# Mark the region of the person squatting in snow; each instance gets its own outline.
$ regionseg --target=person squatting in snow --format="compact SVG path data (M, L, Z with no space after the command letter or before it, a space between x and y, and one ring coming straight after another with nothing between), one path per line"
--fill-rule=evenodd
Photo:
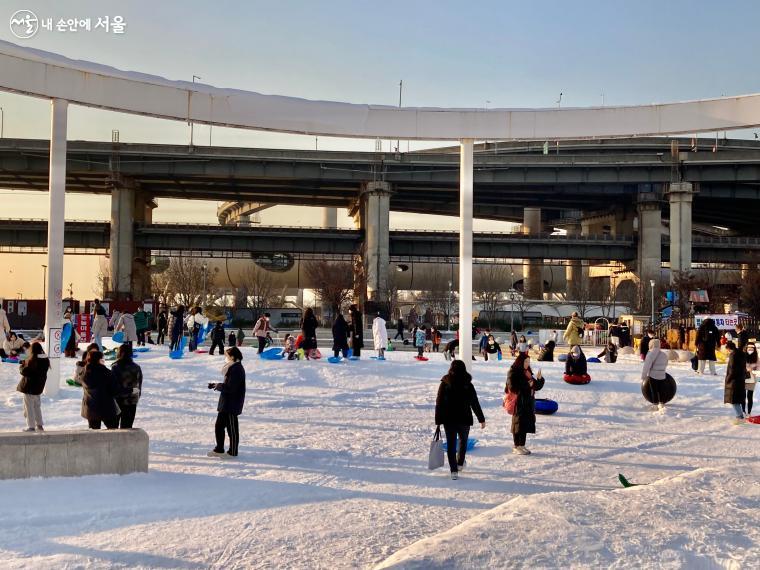
M459 471L463 470L466 464L466 449L470 429L473 424L472 411L477 417L482 430L486 427L485 418L480 405L475 388L472 384L472 377L467 371L463 361L455 360L451 363L448 373L442 377L436 398L435 415L435 422L438 426L443 425L446 437L448 461L452 479L457 479Z
M230 347L225 352L226 361L221 371L224 381L219 383L209 383L208 388L220 392L217 408L218 413L215 425L215 433L216 445L214 449L207 454L211 457L234 457L238 456L239 438L239 426L238 417L243 411L246 389L245 370L242 364L243 356L238 347ZM229 448L226 454L224 449L225 437L225 430L229 438Z

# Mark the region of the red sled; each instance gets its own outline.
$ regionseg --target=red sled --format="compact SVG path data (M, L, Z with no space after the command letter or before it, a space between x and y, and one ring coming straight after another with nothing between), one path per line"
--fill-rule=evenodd
M747 422L750 423L756 424L760 424L760 415L755 415L757 416L751 416L746 419Z
M429 359L423 356L415 356L415 359L419 361L428 361Z
M570 384L577 385L582 385L587 384L592 380L588 374L578 375L576 374L572 375L564 374L563 377L564 381Z

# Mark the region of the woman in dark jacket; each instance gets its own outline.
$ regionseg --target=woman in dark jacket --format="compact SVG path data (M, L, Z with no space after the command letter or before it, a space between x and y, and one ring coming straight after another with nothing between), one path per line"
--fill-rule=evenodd
M348 343L349 329L348 324L342 314L339 313L334 322L332 328L332 334L334 343L333 348L334 356L338 357L341 352L344 358L346 358L348 354Z
M534 392L540 390L544 387L544 381L540 374L535 378L530 367L530 357L524 353L520 353L510 368L505 391L507 396L511 393L516 395L517 399L511 427L514 445L513 454L527 455L531 453L525 446L527 433L535 433L536 429L535 402Z
M730 354L727 363L724 392L724 403L731 404L735 413L736 420L740 421L744 419L743 408L745 401L745 380L747 372L746 366L746 356L744 352L738 350L736 345L730 341L725 345Z
M171 311L169 317L167 325L170 338L170 350L175 350L179 347L183 329L184 321L184 305L179 305L176 309Z
M318 322L314 314L313 309L309 307L305 311L301 323L301 327L303 338L303 342L300 348L303 348L306 359L316 358L317 341L316 330L318 326Z
M126 344L121 344L118 349L116 362L111 367L117 389L116 401L121 411L119 427L123 429L132 429L137 406L140 397L143 378L141 368L132 359L133 354L132 347Z
M487 361L489 358L489 354L498 358L501 358L502 354L501 348L499 344L495 340L493 335L488 335L486 342L484 343L483 352L484 359Z
M713 319L707 318L701 324L697 332L696 339L698 366L698 374L704 373L705 363L709 362L711 375L716 375L715 363L716 361L716 349L721 335L714 323Z
M485 419L474 387L472 383L472 378L461 359L453 361L447 374L441 379L436 400L435 415L435 422L438 426L443 425L446 436L448 461L450 466L452 479L458 479L458 471L464 468L466 462L465 457L469 432L473 422L472 412L474 411L481 425L481 429L485 428Z
M101 422L105 424L107 429L117 429L119 425L119 415L121 411L116 402L115 398L118 392L114 376L111 371L103 364L103 353L96 350L88 353L85 369L82 379L83 393L81 411L81 416L88 420L89 429L101 429Z
M361 350L364 346L363 339L363 318L356 304L352 304L349 308L349 312L351 320L349 326L352 354L355 357L360 358Z
M556 345L555 341L549 340L544 347L540 352L538 357L538 361L554 362L554 349Z
M239 438L239 426L238 417L242 412L244 404L246 388L245 373L242 363L243 356L238 347L230 347L225 352L226 362L222 369L224 383L209 383L207 387L220 392L217 409L218 413L215 426L216 447L207 454L211 457L234 457L238 456ZM224 451L225 429L229 437L230 445L226 455Z
M50 363L41 344L36 342L31 345L29 358L20 364L20 373L22 377L16 389L23 394L24 413L27 423L26 432L44 431L41 411L40 398L45 386Z
M582 376L587 374L587 363L585 355L579 345L574 345L568 355L565 367L565 374L569 376Z

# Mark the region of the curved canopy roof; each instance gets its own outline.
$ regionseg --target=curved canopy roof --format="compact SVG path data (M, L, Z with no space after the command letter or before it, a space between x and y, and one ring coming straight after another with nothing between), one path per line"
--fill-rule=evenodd
M0 90L49 99L58 98L80 105L160 118L239 128L324 136L426 140L486 139L491 140L545 140L685 134L755 127L760 125L760 94L681 102L635 106L549 109L479 109L402 107L313 100L216 87L123 70L0 41Z

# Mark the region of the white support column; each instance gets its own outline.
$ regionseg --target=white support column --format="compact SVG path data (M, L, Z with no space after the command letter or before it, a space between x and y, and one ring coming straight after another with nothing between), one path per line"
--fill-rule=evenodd
M472 282L473 236L473 139L461 139L460 144L460 250L459 261L460 265L459 280L459 348L460 359L466 364L467 370L471 370L472 346Z
M51 368L48 374L45 390L47 396L57 396L60 386L60 368L61 346L63 272L66 176L67 138L67 100L53 99L51 103L51 120L49 182L48 249L48 278L45 329L46 351L50 359Z
M333 207L323 207L322 210L322 228L333 228L337 227L337 208Z

